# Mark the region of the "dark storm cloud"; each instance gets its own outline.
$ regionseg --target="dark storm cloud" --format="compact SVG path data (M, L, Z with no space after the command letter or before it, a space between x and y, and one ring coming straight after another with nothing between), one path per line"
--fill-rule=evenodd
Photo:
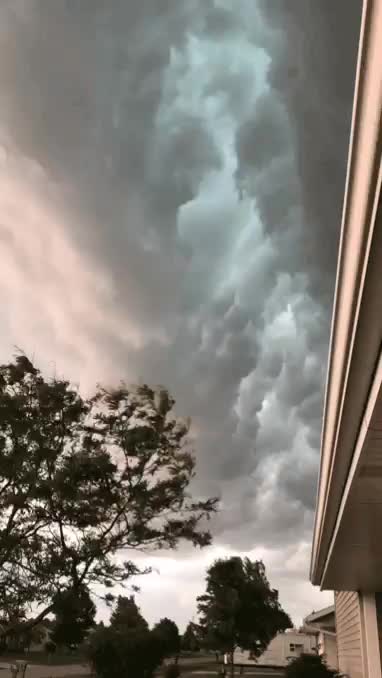
M269 100L275 102L274 107L285 106L289 114L290 136L302 190L301 201L304 222L298 254L300 265L309 272L313 291L325 295L326 304L331 297L333 276L335 268L342 206L340 197L343 192L352 105L358 39L362 1L329 3L325 0L296 0L286 3L281 0L262 0L261 7L270 26L278 31L278 45L268 73L268 81L277 98L270 95ZM247 157L252 147L252 166L257 166L256 134L244 133ZM282 143L273 157L281 155ZM274 227L274 220L269 218L269 228ZM281 189L281 200L285 197ZM248 166L248 158L244 155Z
M192 416L199 473L194 486L201 491L222 494L222 510L214 525L218 541L245 548L255 543L286 544L308 538L311 527L331 301L345 172L359 17L358 9L342 0L334 8L324 0L265 1L261 8L252 0L240 3L206 0L102 1L21 0L2 6L0 28L0 87L3 94L0 133L18 154L36 162L61 198L61 216L69 239L95 278L108 275L111 291L104 295L95 290L93 302L100 319L82 309L76 315L76 329L94 357L90 371L96 380L103 360L102 377L113 379L121 376L166 384L175 394L179 413ZM342 13L341 31L336 30L336 12ZM140 339L133 344L125 337L135 332Z
M1 45L5 55L0 68L0 84L7 94L2 106L2 123L11 132L12 140L24 153L38 161L50 176L70 190L70 207L77 212L72 224L72 234L82 247L109 266L118 282L117 290L129 290L129 313L137 316L140 322L157 322L158 316L174 303L176 281L184 261L174 240L177 207L192 198L202 177L209 167L219 165L219 153L205 128L205 121L184 110L179 112L175 120L164 120L159 131L157 121L164 83L164 70L169 61L170 52L198 20L198 2L187 3L185 8L164 0L154 3L113 2L112 7L86 0L80 3L64 2L47 4L34 0L29 3L20 3L20 10L10 9L4 26ZM144 304L140 304L137 284L144 266L147 291Z

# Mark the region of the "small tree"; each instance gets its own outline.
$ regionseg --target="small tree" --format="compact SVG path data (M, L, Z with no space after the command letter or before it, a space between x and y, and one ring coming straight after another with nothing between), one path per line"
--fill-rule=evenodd
M157 633L161 639L164 657L168 657L173 656L178 657L180 650L180 637L178 628L175 622L167 618L163 618L154 626L153 631Z
M212 540L204 522L216 508L216 499L194 500L186 492L194 472L194 458L187 444L188 425L173 415L174 401L165 389L152 389L145 385L129 389L123 382L115 389L98 388L92 397L86 399L64 379L46 379L25 355L18 355L14 361L0 366L0 609L7 610L37 607L42 611L28 624L37 624L52 611L57 594L71 590L75 593L83 587L104 587L105 592L133 575L145 573L129 557L123 562L117 554L146 549L175 548L183 538L198 546L205 546ZM0 636L17 632L18 622L0 628Z
M117 602L116 607L111 616L110 620L110 624L112 628L123 633L127 632L131 629L144 631L148 630L148 626L147 622L142 615L135 601L134 596L127 597L119 596Z
M302 654L302 655L289 664L286 669L286 678L341 678L341 674L336 670L328 668L328 667L321 657L317 655Z
M87 588L83 587L76 591L70 590L58 593L54 601L54 607L55 619L51 635L51 639L55 645L65 646L71 649L78 648L84 640L88 632L95 624L96 607L91 598Z
M248 558L242 560L239 556L217 561L207 571L206 593L198 598L198 609L200 616L200 623L206 645L212 649L230 654L232 676L234 672L234 650L239 647L251 651L255 657L260 656L277 633L293 626L290 618L282 609L278 600L278 591L271 589L266 576L264 564L260 561L251 562Z
M189 622L183 635L181 639L181 646L182 650L190 652L196 652L200 650L200 645L199 634L196 626L193 622Z

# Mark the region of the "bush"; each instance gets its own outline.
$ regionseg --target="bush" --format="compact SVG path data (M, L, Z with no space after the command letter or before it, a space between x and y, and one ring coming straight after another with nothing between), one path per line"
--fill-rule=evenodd
M167 678L179 678L181 672L178 666L174 664L172 664L167 666L164 673L164 677Z
M340 674L335 670L331 669L330 670L320 656L314 655L303 654L286 667L286 678L341 678Z
M89 640L88 658L98 678L131 678L150 678L163 661L163 654L158 637L151 631L144 629L137 629L120 631L109 627L96 631Z

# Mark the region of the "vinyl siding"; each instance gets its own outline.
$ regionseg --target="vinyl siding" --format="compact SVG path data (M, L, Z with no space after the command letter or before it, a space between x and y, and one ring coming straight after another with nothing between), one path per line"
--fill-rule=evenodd
M257 663L266 666L287 666L289 659L298 657L301 652L311 654L315 653L317 643L315 635L303 633L296 631L287 631L284 633L280 633L272 640L267 648L261 656L256 660L250 659L250 652L245 650L236 649L234 655L234 660L236 664L248 664L253 665ZM300 649L296 648L296 644L302 647ZM291 645L294 646L291 650Z
M362 652L361 625L361 613L359 596L357 592L337 592L335 596L336 622L338 655L339 669L345 673L351 678L364 678Z

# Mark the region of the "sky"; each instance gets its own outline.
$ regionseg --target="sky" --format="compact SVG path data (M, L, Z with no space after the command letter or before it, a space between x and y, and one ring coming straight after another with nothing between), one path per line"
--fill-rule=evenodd
M216 558L236 554L264 558L271 584L279 589L281 602L297 623L306 613L332 602L332 595L313 588L308 580L326 366L356 62L361 1L336 0L126 0L0 0L0 360L7 360L19 346L48 374L66 375L87 395L98 381L112 385L121 379L166 385L175 397L177 414L191 417L197 467L193 494L221 496L221 510L211 525L215 542L208 549L149 556L154 572L140 581L139 604L150 623L167 614L182 627L195 615L195 597L203 592L206 567Z

